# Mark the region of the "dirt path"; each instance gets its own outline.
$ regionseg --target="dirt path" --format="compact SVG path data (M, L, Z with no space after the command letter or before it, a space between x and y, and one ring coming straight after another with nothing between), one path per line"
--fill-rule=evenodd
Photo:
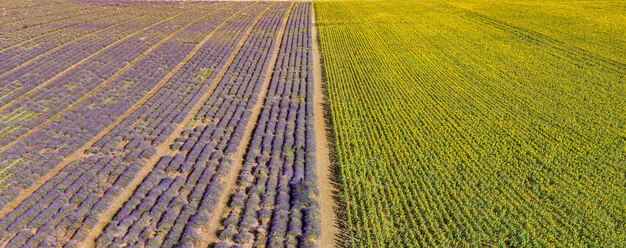
M101 138L109 132L142 105L164 85L167 80L173 76L175 72L171 72L141 99L122 115L91 139L76 151L62 160L62 162L36 180L32 185L25 189L21 190L20 194L3 208L0 212L0 219L5 217L10 212L14 209L23 201L46 182L51 179L70 163L75 160L80 158L84 153L85 150L90 147ZM179 64L176 68L180 69L181 65ZM198 51L195 48L193 52ZM206 15L207 16L213 12ZM202 17L198 19L199 21ZM214 11L220 10L218 9Z
M149 159L144 167L139 171L135 177L116 199L98 219L99 221L91 230L87 237L85 243L87 247L95 247L97 238L101 235L104 228L110 221L114 215L132 195L138 187L153 169L156 165L161 157L169 153L170 149L169 147L185 128L185 124L189 122L194 117L211 95L214 90L226 73L230 65L253 29L249 29L242 36L224 66L216 76L207 90L203 94L199 100L194 105L183 120L177 126L173 133L169 136L167 140L157 147L157 151L154 156ZM215 30L219 29L238 14L255 5L251 5L244 8L225 20ZM214 32L199 44L198 49L212 37ZM258 19L251 24L253 28L258 21Z
M324 110L325 98L322 77L320 50L318 42L314 5L312 6L312 41L314 84L314 121L315 133L316 155L319 192L319 197L321 220L321 234L318 241L319 247L337 247L337 240L339 232L337 225L337 217L335 211L337 207L334 197L336 190L333 181L333 171L331 165L329 143L327 136L331 134L324 117Z
M197 241L196 246L201 247L207 247L212 243L219 241L217 234L218 229L221 225L220 222L222 215L227 207L227 203L230 195L236 186L238 175L243 165L245 154L264 103L277 59L289 15L293 7L294 3L292 2L284 17L282 26L276 35L276 42L271 55L269 64L264 74L264 79L259 94L259 98L252 108L251 115L246 127L240 143L235 153L231 156L233 160L231 167L226 175L222 179L224 186L213 211L210 216L209 222L197 232L202 234L201 239Z
M102 82L93 89L85 94L80 98L56 114L40 124L6 145L0 148L0 152L2 152L13 145L52 122L83 102L106 86L129 69L142 59L151 53L168 40L174 37L176 34L184 29L189 27L200 20L209 15L207 14L191 22L184 26L179 28L152 46L115 73L106 80ZM78 65L78 63L62 72L63 74ZM46 84L58 78L57 76L45 82ZM40 85L27 93L29 93L44 85ZM173 18L188 12L185 12L169 18ZM95 55L93 55L83 60L86 60ZM22 98L26 96L21 96Z

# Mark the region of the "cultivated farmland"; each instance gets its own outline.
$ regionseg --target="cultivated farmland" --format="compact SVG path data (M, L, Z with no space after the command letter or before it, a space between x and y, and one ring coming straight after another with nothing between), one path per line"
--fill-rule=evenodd
M394 1L362 2L323 1L315 5L336 149L345 221L343 231L346 245L371 247L456 246L621 247L626 245L626 69L624 58L626 54L626 5L622 2L490 2L471 1L454 3Z
M523 247L626 247L626 4L619 1L352 1L72 0L0 1L0 247Z

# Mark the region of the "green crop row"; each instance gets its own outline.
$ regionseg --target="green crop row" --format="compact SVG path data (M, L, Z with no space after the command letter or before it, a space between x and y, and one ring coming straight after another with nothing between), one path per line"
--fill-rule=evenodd
M537 28L537 12L508 9L502 4L492 13L465 3L394 1L318 1L315 6L340 178L341 195L344 205L346 245L354 247L475 246L532 246L537 247L626 246L626 67L623 60L626 49L617 32L594 32L606 36L580 41L566 40L572 29L586 27L585 19L572 15L559 17L569 19L554 23L563 27ZM552 7L555 12L578 3L555 3L541 7ZM506 15L528 15L530 24L510 18ZM598 8L613 8L607 2ZM546 17L545 26L555 17ZM589 12L601 15L602 11Z

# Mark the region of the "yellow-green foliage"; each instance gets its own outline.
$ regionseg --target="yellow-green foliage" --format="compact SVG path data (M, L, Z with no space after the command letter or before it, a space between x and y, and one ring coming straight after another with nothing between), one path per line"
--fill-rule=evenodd
M412 1L374 1L354 2L328 1L315 4L330 107L343 196L346 204L347 244L353 246L386 247L429 246L556 246L569 247L592 246L626 247L626 76L624 35L625 25L608 28L599 24L595 31L589 27L589 20L605 18L604 12L623 20L626 11L616 12L612 3L595 4L596 11L586 10L585 3L567 2L546 4L536 1L537 12L531 3L487 6L491 3L455 3Z
M461 8L481 13L518 26L528 28L572 45L577 46L622 63L626 63L626 6L626 1L580 1L576 2L532 1L470 1L468 2L456 2L450 4Z

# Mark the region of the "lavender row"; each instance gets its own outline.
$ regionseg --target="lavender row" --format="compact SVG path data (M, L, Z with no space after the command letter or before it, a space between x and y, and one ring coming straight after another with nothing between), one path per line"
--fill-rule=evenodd
M180 31L180 36L175 36L164 43L147 56L139 60L136 64L86 100L73 108L58 119L27 137L0 154L5 164L18 160L24 161L21 165L11 169L5 181L13 184L0 190L0 206L2 206L14 196L20 188L28 187L34 179L43 174L60 162L62 158L69 155L128 109L167 74L196 44L185 43L185 37L199 37L203 32L194 31L192 26ZM173 25L168 29L172 31L180 25ZM210 8L216 8L223 4L216 4ZM195 26L202 25L199 21Z
M79 40L64 46L50 54L41 57L34 61L28 65L13 71L0 78L0 84L4 86L0 90L0 103L4 105L56 75L76 63L103 49L114 42L125 39L125 42L111 48L121 49L141 41L136 41L145 33L151 32L148 30L131 35L131 34L158 22L170 16L163 13L156 13L151 16L146 18L123 23L113 29L107 30L107 32ZM167 24L163 23L159 26L152 27L152 31L161 28L165 28ZM91 62L98 59L103 60L102 55L98 58L93 58ZM115 49L109 49L108 53L113 53ZM83 65L84 68L89 65Z
M144 15L147 13L139 12L129 12L118 13L101 13L83 17L73 21L72 25L53 35L48 35L34 39L18 46L14 46L0 51L0 60L4 62L0 64L0 74L4 73L35 57L90 33L100 30L140 15Z
M16 43L66 27L72 23L72 20L78 16L88 16L103 11L101 8L95 8L85 5L68 5L60 11L55 11L52 13L43 13L38 16L33 16L25 17L5 23L0 26L0 48L4 48Z
M250 21L249 17L238 15L218 31L191 59L183 69L179 70L149 102L103 138L102 141L118 140L115 145L100 141L93 147L97 149L101 145L116 146L120 149L108 155L97 154L84 157L73 162L34 193L5 218L0 221L0 233L5 234L0 240L10 245L25 246L47 244L56 246L64 243L69 246L76 245L95 224L99 216L129 183L148 158L154 155L155 148L161 141L151 136L133 132L137 127L138 122L144 118L152 118L159 117L164 109L168 109L167 117L174 116L163 120L174 122L159 132L171 134L176 123L181 121L177 116L184 116L194 102L205 88L208 81L200 79L206 72L197 69L208 67L223 67L226 59L221 50L232 51L240 32ZM204 35L192 39L193 34L181 34L181 43L197 43L213 28L225 18L247 4L238 3L227 9L211 15L212 23L203 22L207 27L195 26L189 29ZM255 13L258 9L251 8L249 14ZM191 100L187 96L196 94ZM145 109L153 114L146 115ZM154 133L155 129L146 133ZM177 108L183 109L178 113Z
M42 2L44 1L39 2L39 1L36 3L28 1L5 1L0 4L0 8L2 8L7 12L7 16L12 16L15 14L22 13L23 9L27 8L32 11L41 8L46 9L55 4L59 4L58 1L50 1Z
M110 176L111 173L116 173L117 177L114 176L113 179L109 178L104 178L103 182L104 181L116 180L118 187L123 187L128 180L133 177L127 176L119 176L119 172L130 172L135 170L138 168L136 163L132 166L125 163L131 160L131 156L124 158L130 154L125 154L126 156L122 157L121 162L117 162L116 160L110 159L110 161L105 161L105 165L112 161L112 166L119 168L125 168L111 172L102 172L105 174L98 174L104 176ZM90 158L86 159L82 159L75 163L78 165L84 165L78 168L91 168L89 167L97 168L96 164L100 161L94 155ZM64 221L54 227L55 233L54 237L59 238L67 238L66 235L74 235L72 234L65 234L64 228L68 228L65 224L68 222L64 220ZM185 38L192 37L198 37L195 39L184 39L187 41L193 41L197 42L204 36L199 37L193 33L202 34L209 30L207 26L207 29L197 29L192 32L190 27L190 33L181 33ZM85 193L87 191L92 189L86 189L85 192L81 192L73 191L67 191L62 195L75 198L78 197L86 196ZM36 194L41 195L49 196L50 191L54 192L57 190L49 188L43 187L38 190ZM28 217L24 217L23 214L18 218L13 220L13 223L8 227L19 228L20 223L14 220L28 220ZM73 168L68 166L65 171L71 171L70 176L66 178L70 182L72 182L72 176L76 175L76 173L80 173L80 171L77 172L72 169ZM86 180L88 181L83 180L77 187L84 188L88 188L94 185L87 185L93 182ZM85 210L85 206L86 207L91 205L84 205L80 199L81 205L77 206L81 209ZM14 213L19 213L19 210L12 212L11 217L15 216ZM10 217L5 219L1 222L6 223L11 223L7 221ZM179 40L179 45L183 45L183 40ZM57 180L64 177L56 177L52 180ZM23 207L29 205L28 203L22 205L19 207ZM37 206L42 206L40 199ZM58 220L64 218L60 216L56 218ZM33 197L29 198L32 204ZM54 198L47 198L50 200L58 198L56 197ZM93 176L84 174L81 176ZM59 241L53 240L55 244ZM62 185L55 188L64 187ZM64 198L60 198L62 202ZM155 60L156 63L160 60ZM76 205L71 207L76 208ZM52 185L51 183L46 185ZM89 208L86 209L88 212ZM89 165L91 166L84 166Z
M41 20L42 23L34 25L24 23L20 24L21 21L1 25L0 28L5 30L0 31L0 49L5 49L10 46L13 46L21 42L29 41L29 39L35 39L41 37L62 35L64 31L81 23L89 22L92 17L104 16L105 15L112 16L126 12L130 13L131 11L122 11L112 8L103 8L83 10L77 9L73 9L77 6L68 6L69 9L76 13L73 15L64 14L62 19L56 20L57 17L53 15L45 15L41 17L48 20L45 21ZM132 12L141 12L141 9L135 8ZM35 21L32 19L25 19L29 21Z
M61 23L55 23L54 28L46 32L58 31L57 33L39 37L18 46L0 51L0 58L4 63L1 65L0 74L27 60L62 43L68 42L92 31L117 23L122 20L129 19L134 16L141 16L149 14L154 19L153 23L161 20L167 17L167 13L172 14L187 9L197 8L197 6L186 6L181 7L166 6L151 8L149 12L145 8L139 7L127 7L120 9L120 7L110 8L100 8L100 12L84 15L80 15L74 18L68 19ZM8 46L23 41L17 38L18 35L12 34L6 38L15 39L15 43L9 43L5 45ZM129 26L120 26L119 29L131 28ZM32 33L24 31L31 36ZM106 22L100 20L106 18ZM63 54L66 52L60 52L57 54ZM121 31L132 31L130 30L118 30ZM0 47L6 47L2 44ZM101 38L109 38L104 36Z
M196 125L183 131L172 146L172 152L160 158L156 166L115 216L98 241L99 247L116 246L123 244L171 247L177 244L184 247L188 247L198 240L200 229L207 224L222 188L222 178L226 173L231 162L230 156L236 151L250 117L252 107L259 97L264 72L269 64L271 50L276 46L276 35L282 24L283 17L288 7L288 3L278 3L263 15L231 64L225 76L217 86L209 99L195 118ZM156 234L153 230L160 230Z
M200 10L162 23L152 28L134 35L130 38L103 51L87 61L80 64L72 70L13 104L8 108L0 111L0 115L10 116L25 112L32 113L28 118L23 118L9 122L0 122L0 130L11 130L7 133L0 133L0 144L6 144L16 139L64 109L81 97L107 80L123 67L141 55L152 46L164 39L170 34L176 30L200 17ZM33 88L46 78L52 77L53 75L34 72L25 74L20 77L19 82L25 82L23 89ZM89 53L67 53L66 56L81 57L85 56ZM137 81L128 81L127 84L133 84ZM54 59L48 63L55 63ZM48 69L51 67L44 67L41 69ZM93 49L89 49L93 54Z
M58 3L57 5L51 6L50 3L44 4L38 6L34 6L30 4L23 4L28 2L26 1L4 1L0 3L0 6L3 10L3 15L0 19L0 24L4 24L17 21L28 18L34 18L53 14L72 6L72 5L65 3ZM84 8L86 6L80 6Z
M223 222L219 237L221 241L215 247L228 247L234 245L261 247L313 247L320 231L320 219L317 198L317 185L313 117L313 87L311 49L310 16L311 8L309 3L296 3L290 17L266 100L253 136L246 153L246 158L239 176L237 189L230 199L228 216Z
M87 3L92 5L103 6L115 5L116 6L143 6L147 5L154 6L167 6L185 4L191 4L200 5L215 2L215 0L198 0L194 1L184 0L178 0L174 1L170 0L165 1L159 0L147 0L149 1L143 0L138 1L136 0L78 0L82 3Z

